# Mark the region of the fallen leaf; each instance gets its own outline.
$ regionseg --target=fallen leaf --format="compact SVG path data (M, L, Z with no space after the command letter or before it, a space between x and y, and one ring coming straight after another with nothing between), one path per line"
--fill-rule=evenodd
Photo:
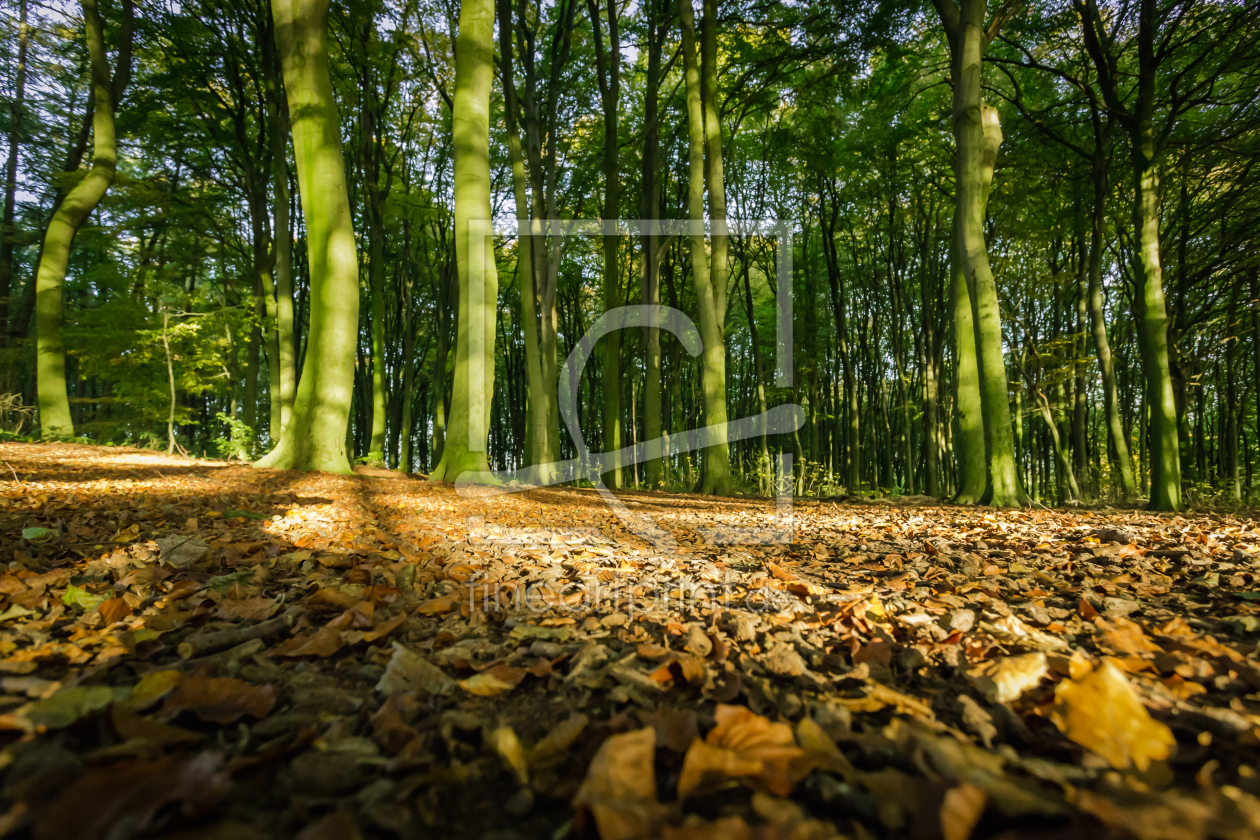
M162 709L163 716L173 717L182 712L189 712L204 721L230 725L246 715L256 718L266 717L276 704L276 688L271 685L254 686L242 680L233 678L214 678L197 675L183 680L173 693L167 697Z
M529 784L529 773L528 764L525 752L514 730L509 726L500 726L490 734L489 742L492 748L499 757L505 768L511 772L517 784L522 786Z
M1141 771L1147 770L1151 762L1166 759L1176 744L1172 731L1165 725L1152 719L1122 671L1108 659L1102 665L1077 678L1064 679L1056 689L1056 700L1051 719L1065 736L1101 756L1117 769L1126 769L1132 766Z
M442 696L450 693L456 685L455 681L439 668L396 641L393 646L393 652L384 673L376 684L376 690L387 695L402 691L419 690L431 695Z
M985 809L988 797L984 791L969 784L963 784L952 788L946 792L940 807L941 834L944 840L969 840Z
M270 655L274 657L288 658L313 657L326 658L335 654L344 644L340 631L335 627L327 625L312 634L292 637L271 650Z
M594 818L602 840L630 840L655 836L663 811L656 798L655 767L655 731L650 727L608 737L592 759L585 779L574 800L574 805L588 810Z
M806 755L796 744L791 728L786 723L775 723L743 707L720 705L715 710L716 725L703 740L694 740L686 755L678 784L678 796L682 799L732 778L748 778L755 787L782 796L789 795L793 786L813 768L801 759Z
M98 606L97 610L108 625L130 616L133 612L132 608L122 597L115 597L101 602Z
M34 814L34 837L38 840L93 840L124 835L111 831L123 825L126 837L146 834L162 811L175 803L181 803L180 811L191 817L205 815L228 794L230 783L220 753L206 752L187 761L169 755L153 761L125 761L94 768L62 789L58 796Z
M979 663L968 670L967 678L990 702L1007 703L1018 699L1023 692L1036 687L1048 671L1045 653L1037 652L1018 656L1004 657Z
M24 717L31 725L48 729L61 729L72 725L81 719L104 709L117 700L125 698L129 692L125 689L116 690L107 686L78 686L58 690L48 698L35 702L26 710Z
M477 674L472 677L459 681L458 685L467 692L478 696L491 697L514 689L528 673L526 669L513 667L503 664L499 664Z
M62 603L71 606L77 606L86 611L94 610L107 600L106 596L92 594L74 585L69 585L62 597Z

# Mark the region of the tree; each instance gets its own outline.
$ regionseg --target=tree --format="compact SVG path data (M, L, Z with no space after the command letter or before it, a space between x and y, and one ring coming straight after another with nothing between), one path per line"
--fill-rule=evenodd
M727 228L720 114L716 88L716 0L704 0L699 65L697 61L693 10L689 0L679 0L683 63L686 87L688 150L688 217L694 223L704 220L704 192L708 192L711 230L711 260L706 260L703 234L694 232L690 236L693 281L699 313L699 330L703 344L702 371L704 422L708 429L700 482L696 489L700 493L722 495L731 491L726 394L726 352L724 332L729 271L728 263L729 236Z
M76 233L101 201L115 176L117 165L117 147L115 133L115 109L130 76L132 7L129 2L124 6L125 20L118 47L117 72L111 77L105 43L104 24L94 0L82 0L85 36L89 54L92 88L93 161L89 172L65 197L52 216L45 234L35 282L36 295L37 371L41 431L45 437L74 437L74 430L67 390L65 350L62 338L63 289L71 249Z
M494 361L498 284L493 239L491 235L489 134L490 94L493 77L494 0L462 0L455 46L455 81L453 103L455 239L459 294L458 332L452 401L441 460L429 477L435 481L454 481L465 472L488 472L486 449L495 366Z
M344 445L352 391L359 304L357 255L346 186L339 124L328 65L327 26L329 0L273 0L272 10L286 93L303 217L305 222L310 283L310 324L307 352L290 419L278 445L255 466L266 468L312 470L346 473L351 469Z
M970 305L986 449L987 487L981 500L998 507L1023 505L1024 495L1018 477L1003 351L999 301L984 235L984 220L997 154L1002 137L997 110L985 102L982 93L982 65L986 49L1020 4L1020 0L1008 0L986 25L987 0L933 0L949 41L953 90L953 122L955 145L955 175L954 272L963 274ZM974 439L967 439L961 467L968 482L974 481ZM955 318L961 366L967 364L965 312ZM956 285L954 300L956 311L968 306ZM960 412L966 412L969 394L959 393Z

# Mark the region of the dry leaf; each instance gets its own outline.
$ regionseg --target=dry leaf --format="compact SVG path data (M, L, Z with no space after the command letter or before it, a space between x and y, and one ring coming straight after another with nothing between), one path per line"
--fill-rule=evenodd
M375 686L376 690L387 695L402 691L420 690L432 695L443 696L453 690L456 682L439 668L411 651L399 643L395 641L392 655L386 666L385 672Z
M1050 718L1066 737L1100 755L1118 770L1134 767L1144 772L1152 762L1166 759L1175 745L1175 739L1168 726L1152 719L1122 671L1108 659L1102 665L1078 678L1065 679L1057 686L1055 708Z
M1019 656L1004 657L979 663L968 670L967 678L990 702L1003 703L1011 702L1019 698L1023 692L1036 687L1048 671L1045 653L1037 652Z
M719 705L715 711L716 724L703 741L696 739L688 750L679 780L679 799L685 798L695 792L723 782L730 778L748 778L754 786L780 796L790 795L793 786L813 768L802 749L796 746L791 728L786 723L775 723L743 707Z
M593 815L602 840L629 840L654 836L663 811L656 799L656 787L654 767L655 749L655 731L649 727L613 736L605 740L591 762L585 779L574 800L574 805L584 807Z
M969 784L962 784L947 791L940 807L941 834L944 840L969 840L985 809L988 797L984 791Z
M528 673L527 669L514 667L503 664L494 666L471 677L458 682L459 687L471 694L486 697L491 697L514 689Z
M247 715L261 719L270 713L276 702L276 688L271 685L255 686L236 678L213 678L197 675L184 679L163 705L162 714L171 717L185 711L190 712L203 721L225 724L233 723Z

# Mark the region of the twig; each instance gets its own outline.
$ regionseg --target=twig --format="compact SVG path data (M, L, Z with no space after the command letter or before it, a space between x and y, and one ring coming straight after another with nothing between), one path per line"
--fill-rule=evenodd
M7 466L13 474L15 483L21 483L21 480L18 476L15 470L9 462L5 461L5 466Z
M305 611L305 607L292 607L281 616L259 623L237 627L192 638L180 644L177 649L181 659L186 659L230 648L254 639L265 639L279 634L289 629Z

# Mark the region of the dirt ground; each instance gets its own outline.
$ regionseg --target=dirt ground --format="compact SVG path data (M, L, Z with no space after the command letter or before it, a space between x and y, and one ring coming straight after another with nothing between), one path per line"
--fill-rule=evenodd
M770 501L627 492L614 509L594 490L566 488L471 494L382 470L347 476L279 472L126 448L0 443L0 738L0 837L66 840L293 838L802 838L1260 837L1260 590L1255 519L1209 512L1169 517L1112 509L1061 511L963 508L920 498L854 506L798 499L788 513Z

